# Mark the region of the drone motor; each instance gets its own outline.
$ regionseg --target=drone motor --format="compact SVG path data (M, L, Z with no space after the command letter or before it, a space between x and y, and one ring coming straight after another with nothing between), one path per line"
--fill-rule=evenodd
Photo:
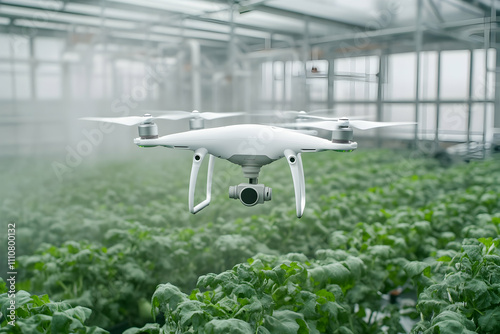
M144 123L139 125L138 127L139 135L141 139L154 139L158 138L158 126L154 123L150 122L152 123Z
M204 119L200 117L197 117L189 119L190 130L195 130L204 129L205 125L204 124Z
M159 137L158 134L158 126L154 123L153 123L151 119L152 115L150 114L145 114L144 117L147 117L146 121L145 121L138 125L138 129L139 135L141 139L155 139Z
M338 125L337 129L333 130L332 133L332 142L337 143L349 143L352 141L353 137L353 132L352 128L349 127L349 120L346 118L340 118L338 121Z

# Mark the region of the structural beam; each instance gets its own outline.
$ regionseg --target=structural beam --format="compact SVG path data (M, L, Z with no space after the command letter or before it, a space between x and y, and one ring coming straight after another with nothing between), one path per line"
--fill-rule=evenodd
M268 5L260 5L255 8L255 10L275 15L282 17L287 17L302 20L304 19L304 16L307 16L311 23L316 23L325 25L330 26L334 26L349 29L357 28L360 29L366 29L366 25L361 25L335 20L325 18L312 15L284 9L279 8Z
M167 10L159 8L153 8L141 5L139 1L135 4L110 1L106 1L106 7L111 8L125 10L142 13L165 16L165 18L159 21L147 22L153 25L173 27L177 27L180 25L173 23L168 23L178 20L182 20L189 19L217 24L222 26L226 26L230 23L224 20L207 17L211 12L207 12L200 15L190 15L179 11ZM298 34L289 31L285 29L275 28L271 29L248 24L235 23L235 27L270 33L268 32L272 31L272 33L298 37ZM86 5L101 6L101 0L72 0L71 3L78 3ZM222 11L229 11L231 7L228 7ZM194 30L200 30L205 31L204 29L192 28ZM116 18L108 18L114 20ZM139 21L143 24L145 22Z

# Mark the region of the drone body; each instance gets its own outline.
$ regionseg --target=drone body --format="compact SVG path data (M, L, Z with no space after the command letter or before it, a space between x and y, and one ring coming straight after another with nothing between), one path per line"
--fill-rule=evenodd
M282 128L272 126L247 124L184 132L164 136L157 138L135 138L134 143L142 147L162 146L177 149L185 149L194 151L193 165L190 179L189 200L189 208L192 213L198 212L210 203L210 196L214 157L225 159L235 164L242 166L244 176L249 178L249 183L236 186L230 188L230 198L239 198L244 205L251 206L271 199L271 189L258 184L258 177L261 167L283 157L287 158L292 174L295 191L297 217L301 217L305 207L305 184L301 156L302 152L317 152L327 150L345 152L349 152L357 148L357 143L349 141L342 143L337 143L321 138ZM201 203L195 206L194 199L196 180L200 166L206 154L210 154L207 188L207 198Z
M201 148L207 149L209 153L219 158L225 159L239 165L253 164L253 161L261 159L268 162L259 165L265 165L283 157L285 149L290 149L298 153L307 152L316 152L328 150L337 151L343 151L357 149L357 144L353 142L347 143L335 143L321 138L308 135L295 131L273 126L250 124L242 124L172 134L153 139L135 138L134 143L142 147L162 146L177 149L186 149L194 151Z

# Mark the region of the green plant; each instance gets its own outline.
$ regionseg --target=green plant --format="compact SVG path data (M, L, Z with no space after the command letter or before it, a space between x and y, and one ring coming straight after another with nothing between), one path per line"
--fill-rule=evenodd
M448 251L439 257L432 273L428 270L417 275L421 287L427 285L419 295L417 308L421 315L421 321L413 328L414 333L422 332L427 333L497 333L500 325L500 239L482 238L480 239L465 239L460 251ZM421 275L428 276L423 282Z
M0 289L0 292L5 292L0 295L0 333L16 334L33 333L46 333L50 334L65 333L90 334L104 334L108 332L98 327L93 326L89 327L84 324L89 317L92 311L88 308L79 306L73 307L67 302L52 302L47 295L39 296L35 295L31 295L27 292L22 290L13 295L6 293L4 289ZM0 287L4 285L0 278ZM11 303L15 300L15 304Z

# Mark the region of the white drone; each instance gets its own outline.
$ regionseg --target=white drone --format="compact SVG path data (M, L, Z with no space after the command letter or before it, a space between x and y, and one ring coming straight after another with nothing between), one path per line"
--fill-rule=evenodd
M300 126L332 130L332 141L277 126L250 124L233 125L178 133L159 137L157 125L152 120L157 119L179 119L192 117L196 119L213 119L221 117L234 116L242 113L223 113L175 112L170 114L155 117L151 115L110 118L87 117L81 120L102 121L131 126L139 125L139 136L133 142L140 147L153 147L157 146L194 151L189 187L189 211L194 214L208 206L211 200L211 188L215 157L225 159L242 167L244 177L249 179L249 182L229 187L229 197L240 200L245 206L251 206L271 200L272 189L257 182L261 167L285 157L289 165L294 185L297 217L302 217L305 207L305 182L301 154L307 152L333 151L338 152L351 152L357 148L357 143L352 141L353 133L351 126L362 130L386 126L407 125L415 123L361 121L344 118L300 123ZM209 155L206 199L197 205L194 204L195 189L198 173L204 158ZM297 127L296 123L282 125Z

